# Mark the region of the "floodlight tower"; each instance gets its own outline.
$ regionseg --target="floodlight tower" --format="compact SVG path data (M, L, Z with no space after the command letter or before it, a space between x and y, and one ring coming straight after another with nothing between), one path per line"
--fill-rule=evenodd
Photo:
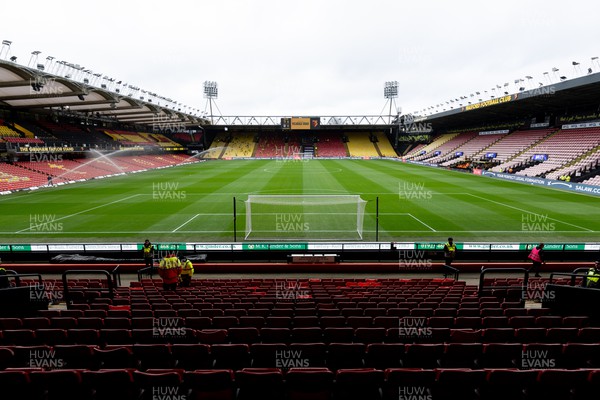
M205 81L203 84L204 89L203 94L204 92L204 98L206 98L210 109L211 124L214 123L213 118L213 111L212 107L213 103L218 96L218 86L217 82L213 81Z
M41 52L42 51L32 51L31 54L30 59L28 65L30 67L34 67L37 63L38 57Z
M10 47L12 43L12 41L7 40L3 40L2 42L2 46L0 49L0 58L1 60L4 53L4 59L7 59L9 55L10 51ZM16 56L15 59L16 61Z
M398 81L386 81L384 88L384 96L386 99L386 105L389 101L389 123L391 123L392 114L391 113L393 103L395 106L395 100L398 96Z

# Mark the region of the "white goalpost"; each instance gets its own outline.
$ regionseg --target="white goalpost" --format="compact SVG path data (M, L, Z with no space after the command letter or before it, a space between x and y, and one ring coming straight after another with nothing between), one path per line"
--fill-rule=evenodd
M367 202L358 195L249 195L245 203L246 219L245 240L297 240L301 239L310 240L362 240L365 207Z

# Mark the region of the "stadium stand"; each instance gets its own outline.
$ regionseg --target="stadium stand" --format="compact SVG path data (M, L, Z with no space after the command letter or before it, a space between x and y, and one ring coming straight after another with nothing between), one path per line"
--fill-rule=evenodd
M389 140L385 134L381 132L377 132L373 134L377 137L377 144L379 151L383 157L397 157L397 154Z
M180 145L162 134L158 134L154 133L156 134L148 134L151 138L155 139L157 143L160 147L176 147L180 146ZM188 139L189 141L189 137L188 135Z
M600 144L600 137L597 130L586 131L588 130L563 130L555 131L547 130L548 134L536 142L532 143L514 157L510 157L504 162L492 169L498 172L512 168L527 167L516 172L520 175L537 176L544 175L551 171L562 167L591 151ZM532 162L532 158L534 154L544 154L548 156L548 160L539 164L528 167L528 164Z
M7 138L11 137L16 138L20 137L19 133L14 130L8 126L4 124L4 122L0 120L0 137L5 138Z
M198 158L172 154L158 155L122 156L101 157L85 159L45 161L20 161L13 164L0 163L0 191L17 190L26 188L43 186L47 184L47 177L52 176L54 185L61 182L84 180L103 176L170 166L192 162L198 162Z
M578 129L574 130L561 130L547 137L518 156L499 166L496 168L515 168L531 160L534 154L542 154L548 156L548 160L516 172L518 175L536 176L540 176L559 168L569 163L595 149L600 145L600 130L596 129Z
M13 165L4 163L0 163L0 191L9 191L22 189L35 186L40 186L47 183L47 176L37 172L29 170Z
M482 159L486 153L497 153L495 160L501 163L507 161L525 150L533 144L538 142L556 130L557 129L545 129L543 130L515 131L504 137L500 140L484 151L478 153L473 156L474 159ZM495 168L493 170L499 172L499 169Z
M349 132L345 134L348 138L347 145L350 156L357 157L376 157L380 156L374 144L371 140L371 138L364 133Z
M421 147L417 146L406 155L406 158L411 160L416 159L417 156L428 155L432 152L436 150L441 146L458 135L458 133L454 133L452 134L442 134L438 136L430 143Z
M187 133L183 132L177 132L172 135L174 139L175 139L180 143L200 143L202 140L203 134L198 132L191 135Z
M160 279L144 279L116 289L113 298L84 294L83 290L98 290L107 286L106 279L69 279L70 292L82 294L65 309L49 309L25 316L0 318L0 377L5 395L17 394L31 398L142 398L158 386L171 393L233 399L259 398L266 399L294 398L361 399L395 399L415 393L436 393L437 398L469 398L492 399L523 392L525 399L560 398L586 398L597 391L600 335L588 317L553 315L549 308L528 308L508 295L506 289L479 295L477 287L450 279L342 279L193 279L192 286L175 292L162 292ZM487 278L486 286L505 288L507 283L522 284L519 279ZM310 294L299 299L282 298L277 291L287 287ZM62 281L49 279L44 284L57 293L64 289ZM25 278L20 285L32 285L36 282Z
M438 163L446 160L454 155L454 153L459 147L472 140L477 136L477 132L467 132L463 133L460 133L436 147L434 151L429 153L414 157L413 160L420 161L426 161L430 163ZM435 154L439 152L439 154Z
M105 133L116 141L122 145L129 146L157 146L156 141L147 134L143 133L121 131L111 130L106 130Z
M318 136L319 140L316 146L316 157L346 157L348 153L346 147L339 134L326 133Z
M473 159L476 154L483 152L495 143L503 139L506 135L478 135L471 140L460 146L454 149L454 153L460 152L464 155L453 158L453 154L450 154L450 159L441 163L444 166L449 166L468 159Z
M257 158L278 157L285 156L286 142L285 144L284 138L280 135L272 133L264 133L260 135L259 142L257 143L254 156Z
M255 144L253 140L253 133L240 133L235 135L232 140L228 142L227 146L221 158L236 157L251 157L254 152Z

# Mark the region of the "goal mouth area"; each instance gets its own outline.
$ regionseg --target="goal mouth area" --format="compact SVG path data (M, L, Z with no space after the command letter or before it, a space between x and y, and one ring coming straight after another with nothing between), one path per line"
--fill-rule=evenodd
M367 201L363 200L359 195L249 195L245 202L246 216L245 240L276 240L289 241L298 240L325 241L350 240L354 241L363 240L363 232L364 212Z

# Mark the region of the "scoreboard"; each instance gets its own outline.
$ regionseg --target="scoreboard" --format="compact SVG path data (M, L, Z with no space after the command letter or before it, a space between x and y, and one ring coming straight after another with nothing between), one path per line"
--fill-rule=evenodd
M288 117L286 118L281 118L281 125L283 130L314 130L320 128L320 117Z

